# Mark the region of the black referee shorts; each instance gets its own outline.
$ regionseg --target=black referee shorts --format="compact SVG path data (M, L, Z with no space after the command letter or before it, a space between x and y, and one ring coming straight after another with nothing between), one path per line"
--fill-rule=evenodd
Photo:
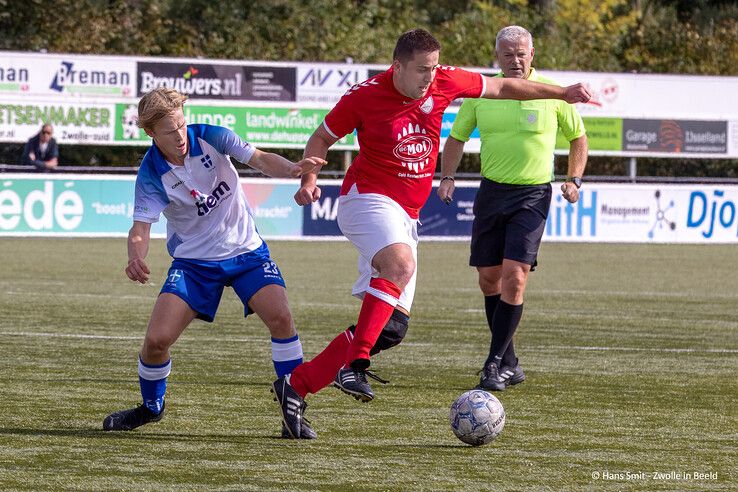
M552 194L551 184L531 185L518 185L502 184L483 178L476 196L473 209L475 217L473 222L472 231L470 265L480 267L501 265L503 259L513 260L531 265L535 265L549 210Z

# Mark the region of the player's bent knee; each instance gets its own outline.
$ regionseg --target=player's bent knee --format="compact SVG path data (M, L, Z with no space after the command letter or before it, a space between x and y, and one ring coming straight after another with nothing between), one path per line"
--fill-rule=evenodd
M414 275L416 266L414 261L411 259L408 261L399 261L388 268L382 271L382 276L390 280L402 289L408 284Z

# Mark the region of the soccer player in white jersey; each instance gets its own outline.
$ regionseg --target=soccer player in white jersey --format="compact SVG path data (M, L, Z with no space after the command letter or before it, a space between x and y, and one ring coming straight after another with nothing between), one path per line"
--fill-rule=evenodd
M358 250L360 275L351 293L363 300L356 326L343 332L312 360L302 364L280 381L280 386L293 390L301 399L331 383L363 402L375 398L366 377L371 355L400 343L406 333L415 289L418 214L430 193L439 150L440 130L443 112L454 99L461 97L481 97L495 99L562 99L571 103L588 101L591 96L581 83L564 88L517 79L491 78L455 67L439 65L440 43L424 29L415 29L401 34L396 45L391 69L351 88L330 112L308 141L303 155L325 158L328 150L341 137L356 130L360 147L358 155L349 168L341 189L337 218L340 229ZM307 205L320 198L320 189L316 184L317 172L303 174L301 189L294 195L298 204Z
M302 362L302 348L289 308L283 278L265 243L259 235L230 156L272 177L297 177L324 164L324 159L308 157L295 164L276 154L263 152L244 142L229 129L207 125L187 125L182 108L187 97L172 89L158 88L144 96L139 102L138 123L154 141L142 162L136 179L133 224L128 237L128 264L124 270L131 281L149 282L150 270L145 260L148 252L151 224L158 221L162 212L167 219L167 248L173 260L151 315L138 362L138 372L143 403L137 407L113 413L103 420L104 430L131 430L147 423L160 421L165 411L165 392L171 365L169 349L195 317L212 323L225 286L232 287L243 303L245 315L257 313L271 333L273 362L278 377L289 373ZM313 431L303 421L300 436L283 426L282 435L288 438L315 438Z

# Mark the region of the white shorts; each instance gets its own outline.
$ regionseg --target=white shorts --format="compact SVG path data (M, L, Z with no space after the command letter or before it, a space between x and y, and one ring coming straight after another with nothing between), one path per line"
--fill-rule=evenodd
M359 250L359 258L358 262L359 276L352 290L352 295L362 299L371 279L378 276L378 272L372 267L372 260L376 253L392 244L401 243L410 246L416 265L416 269L399 298L398 305L409 312L413 301L415 291L417 274L417 247L418 243L417 219L412 219L402 207L393 200L383 195L371 193L359 194L354 185L347 195L340 196L337 214L337 222L342 233Z

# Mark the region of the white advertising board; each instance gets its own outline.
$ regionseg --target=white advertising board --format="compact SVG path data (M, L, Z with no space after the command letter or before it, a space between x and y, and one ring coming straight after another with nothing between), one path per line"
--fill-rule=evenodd
M129 57L97 56L66 54L45 54L0 52L0 94L8 94L33 97L40 96L54 96L62 100L73 98L136 97L136 74L137 66L136 59Z
M557 191L560 184L554 184L554 193L543 241L605 242L654 243L738 243L738 185L698 185L585 184L582 188L580 200L574 204L567 203Z

